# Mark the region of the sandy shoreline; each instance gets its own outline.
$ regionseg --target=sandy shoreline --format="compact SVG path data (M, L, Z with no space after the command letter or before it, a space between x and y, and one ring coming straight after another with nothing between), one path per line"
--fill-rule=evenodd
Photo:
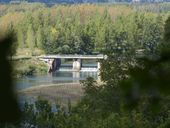
M19 90L18 93L19 97L27 97L36 99L39 96L43 97L45 99L50 100L48 101L55 103L53 102L58 102L64 105L66 105L68 103L69 99L73 105L74 104L78 102L81 98L83 96L83 92L82 85L79 83L61 83L63 84L59 84L43 85L37 86L28 88L28 89Z
M40 85L31 87L24 89L18 90L19 93L22 92L32 91L37 89L41 89L50 87L54 87L65 86L80 86L80 83L60 83L58 84L54 84L44 85Z

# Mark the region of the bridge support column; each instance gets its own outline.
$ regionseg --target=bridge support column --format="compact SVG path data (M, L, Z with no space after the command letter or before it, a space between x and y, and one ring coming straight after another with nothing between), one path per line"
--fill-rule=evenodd
M76 71L80 71L81 69L81 59L76 59L74 60L73 61L73 70Z
M100 73L101 63L99 62L97 62L97 76L98 74L97 81L100 82L101 82L101 78Z
M47 63L48 65L48 73L51 73L52 71L52 65L53 59L48 59Z
M97 71L100 71L101 66L100 62L97 62Z

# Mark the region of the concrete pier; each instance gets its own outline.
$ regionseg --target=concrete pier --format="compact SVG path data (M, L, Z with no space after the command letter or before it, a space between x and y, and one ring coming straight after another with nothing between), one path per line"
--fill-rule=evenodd
M80 71L81 69L81 59L75 59L73 62L73 70L76 71Z
M99 62L97 62L97 71L100 71L101 65L101 63Z

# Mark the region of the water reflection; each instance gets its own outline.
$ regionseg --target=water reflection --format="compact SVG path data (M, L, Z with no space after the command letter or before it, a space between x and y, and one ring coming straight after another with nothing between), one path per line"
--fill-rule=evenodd
M35 86L44 85L54 84L65 83L75 83L81 81L79 80L84 80L88 77L92 77L97 80L98 76L98 73L93 71L94 72L66 72L58 71L58 72L50 74L43 75L29 76L22 78L18 79L16 82L17 89L23 89Z

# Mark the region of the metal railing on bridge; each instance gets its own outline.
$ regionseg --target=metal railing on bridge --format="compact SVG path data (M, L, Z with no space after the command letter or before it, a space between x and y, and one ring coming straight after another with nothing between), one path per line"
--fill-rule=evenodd
M78 54L72 55L62 55L56 54L58 55L44 55L38 56L38 58L49 59L61 58L68 59L103 59L106 57L102 54L96 55L76 55Z

